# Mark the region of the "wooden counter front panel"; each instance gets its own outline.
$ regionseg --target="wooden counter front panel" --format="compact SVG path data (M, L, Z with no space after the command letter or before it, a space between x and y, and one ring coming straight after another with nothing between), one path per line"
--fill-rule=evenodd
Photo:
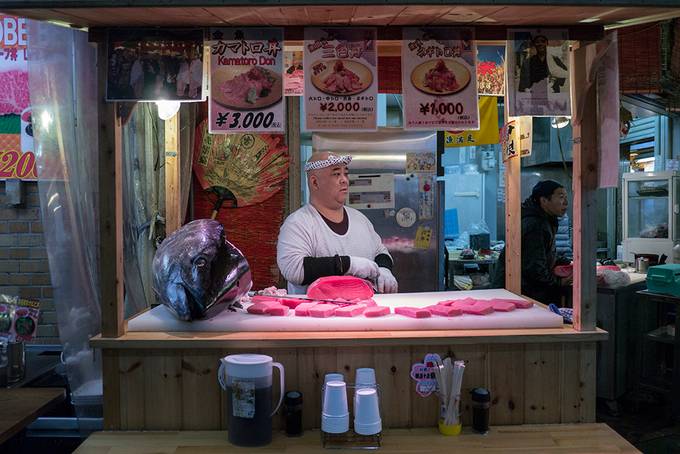
M246 352L267 354L284 365L286 373L286 390L300 390L304 395L303 422L305 428L317 428L320 424L320 390L325 373L340 371L352 382L357 367L374 367L381 390L384 427L436 427L438 403L434 395L423 399L415 393L415 383L409 376L411 364L422 361L425 354L431 352L466 360L462 394L463 423L468 426L471 422L469 390L480 386L490 388L492 395L491 424L496 425L540 423L595 422L595 342L572 343L455 345L400 347L299 348L258 350L250 349ZM224 395L217 381L218 359L228 354L242 353L246 350L145 350L125 349L117 351L119 358L118 377L105 377L113 389L118 382L118 393L112 392L107 402L119 401L120 407L105 412L105 428L126 430L206 430L227 429ZM278 374L274 371L274 395L278 401ZM275 427L281 427L281 416L275 416Z

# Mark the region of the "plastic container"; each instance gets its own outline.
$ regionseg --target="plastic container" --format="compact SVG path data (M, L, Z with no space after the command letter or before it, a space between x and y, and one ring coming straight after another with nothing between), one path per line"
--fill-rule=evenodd
M488 390L484 388L476 388L471 390L472 400L472 404L473 422L472 427L475 432L483 434L489 432L489 426L490 394Z
M303 432L302 423L302 416L303 398L302 393L295 391L290 391L285 394L283 411L286 435L290 437L301 436Z

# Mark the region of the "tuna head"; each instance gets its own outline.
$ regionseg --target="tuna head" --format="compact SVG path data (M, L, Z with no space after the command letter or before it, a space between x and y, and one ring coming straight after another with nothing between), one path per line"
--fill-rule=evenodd
M233 309L252 286L252 281L249 265L245 257L236 247L226 240L223 226L216 220L202 219L188 223L173 233L164 240L156 252L153 262L153 289L160 301L169 308L180 320L189 321L195 319L213 316L225 308Z

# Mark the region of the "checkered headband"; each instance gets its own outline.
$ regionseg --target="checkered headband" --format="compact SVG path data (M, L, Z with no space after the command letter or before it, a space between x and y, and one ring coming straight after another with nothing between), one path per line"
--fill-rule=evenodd
M306 163L304 168L305 172L321 169L333 166L339 165L348 166L352 160L352 156L347 155L341 156L331 154L327 159L323 160L308 162Z

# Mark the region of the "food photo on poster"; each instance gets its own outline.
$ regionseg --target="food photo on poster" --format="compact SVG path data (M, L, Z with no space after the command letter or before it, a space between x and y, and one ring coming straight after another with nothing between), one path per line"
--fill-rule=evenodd
M210 30L210 101L209 106L210 132L215 133L244 132L280 132L284 131L285 109L283 101L283 30L279 28L218 28Z
M474 28L437 27L416 27L402 29L402 79L404 123L404 129L429 130L475 130L479 129L479 118L477 94L476 47Z

